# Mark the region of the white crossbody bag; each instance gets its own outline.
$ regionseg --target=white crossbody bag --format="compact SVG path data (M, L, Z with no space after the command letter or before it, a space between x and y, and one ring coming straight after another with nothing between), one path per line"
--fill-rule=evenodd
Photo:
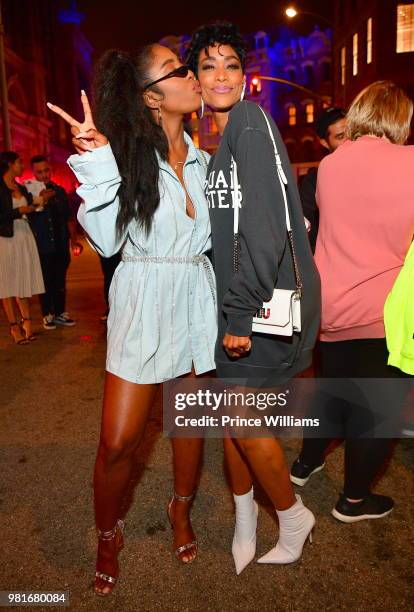
M280 157L278 153L275 140L266 114L261 110L264 116L273 145L274 151L277 176L281 187L285 207L286 227L288 239L292 255L296 284L296 288L292 290L284 289L275 289L272 298L269 302L264 303L253 318L252 332L286 336L292 336L294 332L301 332L301 310L300 303L302 292L302 285L294 247L292 230L286 192L287 179L283 170ZM234 194L234 272L238 273L239 233L239 209L241 201L236 162L232 156L232 174Z

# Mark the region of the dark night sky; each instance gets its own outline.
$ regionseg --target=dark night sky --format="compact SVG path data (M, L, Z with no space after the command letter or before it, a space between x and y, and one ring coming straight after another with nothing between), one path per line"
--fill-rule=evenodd
M243 33L253 33L259 30L269 30L285 24L287 20L283 17L283 11L289 4L293 4L299 9L311 11L332 19L333 15L333 0L302 0L290 3L279 0L162 0L78 0L78 9L87 15L82 25L82 29L94 47L96 59L105 49L116 47L128 50L133 50L142 44L155 41L169 34L178 35L188 33L203 23L218 19L226 19L238 24ZM294 19L295 29L305 34L314 28L315 21L312 17L303 15ZM325 25L321 20L321 28Z

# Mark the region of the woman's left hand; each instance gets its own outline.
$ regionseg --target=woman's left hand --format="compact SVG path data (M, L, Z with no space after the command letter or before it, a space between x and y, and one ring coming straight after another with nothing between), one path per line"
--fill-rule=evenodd
M247 354L251 349L251 344L252 344L250 336L244 337L236 336L225 333L223 340L223 346L227 353L231 357L238 358L243 356Z

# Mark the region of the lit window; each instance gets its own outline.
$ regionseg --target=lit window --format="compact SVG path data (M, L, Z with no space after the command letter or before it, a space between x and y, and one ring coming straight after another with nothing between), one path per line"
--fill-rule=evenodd
M372 22L372 18L367 19L367 53L366 58L367 64L373 63L372 62Z
M340 66L341 64L341 85L345 85L346 79L346 48L345 46L341 48Z
M288 107L288 113L289 125L291 126L296 125L296 119L297 121L296 112L296 107L292 105Z
M399 4L397 7L397 53L411 52L414 51L414 4Z
M354 76L358 74L358 35L356 32L353 36L353 65L352 72Z
M314 104L312 103L308 103L305 108L306 118L306 122L309 123L313 123L314 121Z

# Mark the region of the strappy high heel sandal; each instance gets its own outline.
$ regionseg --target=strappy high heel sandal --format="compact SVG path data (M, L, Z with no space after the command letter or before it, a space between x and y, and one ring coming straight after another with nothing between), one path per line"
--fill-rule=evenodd
M24 326L24 322L26 321L30 321L31 323L31 318L27 318L23 317L21 319L21 328L22 328L25 335L27 341L33 341L37 339L37 337L36 335L32 333L29 335L26 330Z
M123 535L125 526L123 520L119 519L113 529L106 531L97 530L98 539L102 541L108 541L116 538L116 554L118 555L124 546L124 542ZM95 573L95 578L104 581L111 587L108 592L104 592L97 589L96 580L95 580L94 593L100 596L106 596L112 593L119 578L97 571Z
M18 339L17 340L15 336L12 331L12 328L17 327L18 327L20 332L22 331L20 326L16 321L11 323L10 324L10 334L15 344L20 345L28 344L29 342L27 338L22 336Z
M177 559L186 564L191 563L195 560L197 553L198 547L198 543L196 539L183 545L177 547L174 552ZM174 494L168 505L167 509L167 513L170 524L172 531L174 528L174 524L171 515L171 511L174 501L184 502L188 503L192 502L196 494L194 493L188 496L181 496L174 492ZM190 550L194 550L195 554L193 558L189 559L188 561L184 561L180 556L187 551L192 551Z

